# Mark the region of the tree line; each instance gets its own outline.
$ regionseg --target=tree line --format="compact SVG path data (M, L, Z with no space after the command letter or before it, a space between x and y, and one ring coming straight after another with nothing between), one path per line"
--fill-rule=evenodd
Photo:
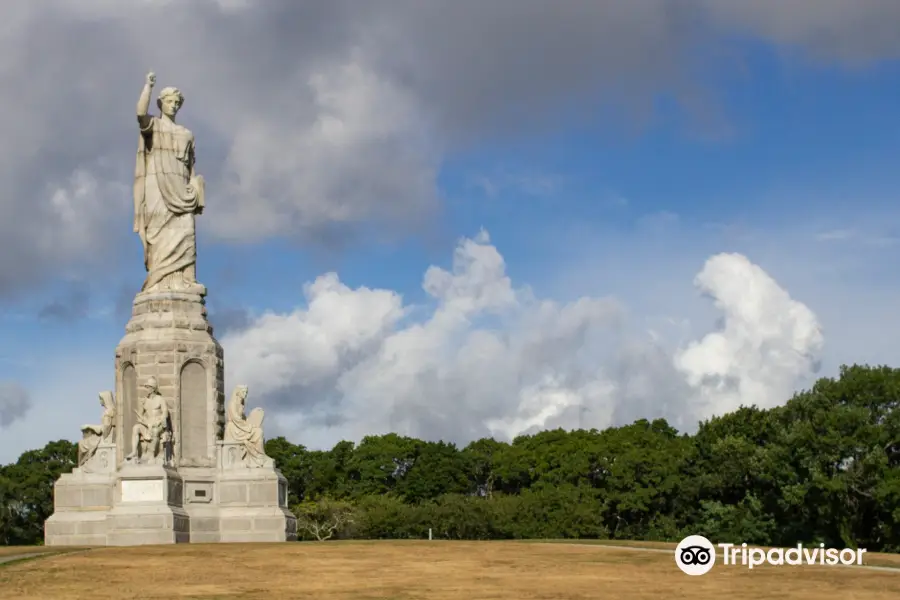
M787 546L802 543L866 548L871 551L900 551L900 370L889 367L843 366L838 378L823 378L779 407L766 410L748 406L701 423L693 435L678 432L664 420L645 420L603 430L552 430L518 437L509 443L483 438L463 447L391 434L365 437L358 443L342 441L329 450L309 450L282 437L266 441L266 449L289 481L290 500L304 539L366 538L371 539L423 538L470 539L599 538L676 541L689 534L701 534L713 540ZM43 522L52 512L52 483L75 466L77 446L65 440L23 453L16 462L0 467L0 544L36 544L43 539Z

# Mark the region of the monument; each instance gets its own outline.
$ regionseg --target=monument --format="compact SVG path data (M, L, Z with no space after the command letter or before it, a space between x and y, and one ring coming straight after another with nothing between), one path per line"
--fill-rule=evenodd
M45 544L56 546L129 545L193 542L270 542L296 539L296 520L287 507L287 481L264 451L261 407L244 414L249 388L238 385L225 408L223 349L214 337L205 308L206 287L197 281L195 219L205 209L205 180L195 172L195 147L193 133L175 120L185 98L177 88L165 87L158 95L159 117L148 113L155 75L148 74L137 104L138 146L134 182L134 229L142 242L146 279L133 301L132 316L115 353L115 392L101 392L102 424L83 426L77 468L57 481L54 488L54 513L45 523Z

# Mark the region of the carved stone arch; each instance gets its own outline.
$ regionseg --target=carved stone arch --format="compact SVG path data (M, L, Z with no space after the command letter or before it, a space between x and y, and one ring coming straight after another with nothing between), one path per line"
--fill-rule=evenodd
M137 371L135 366L129 359L121 362L121 398L116 398L118 412L122 415L121 422L121 431L116 432L117 439L121 441L121 446L125 456L133 451L132 445L132 431L136 422L136 412L138 400Z
M209 430L212 424L208 411L207 363L199 358L190 357L182 365L179 372L178 401L179 410L177 439L179 440L179 454L181 462L188 463L207 460L209 456Z

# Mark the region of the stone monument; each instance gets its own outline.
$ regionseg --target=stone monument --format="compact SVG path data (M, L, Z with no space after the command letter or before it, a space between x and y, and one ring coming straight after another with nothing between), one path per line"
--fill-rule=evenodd
M45 523L45 544L54 546L129 545L192 542L286 541L296 539L296 520L287 507L287 481L264 451L261 407L245 415L248 387L238 386L225 407L223 349L214 337L205 308L206 287L197 281L195 219L205 208L204 179L195 172L194 134L174 120L185 98L177 88L165 87L156 100L161 116L147 114L156 75L149 73L137 104L138 146L134 182L134 229L142 242L146 280L133 302L132 315L115 353L115 392L101 392L102 424L83 426L77 468L57 481L54 488L54 513Z

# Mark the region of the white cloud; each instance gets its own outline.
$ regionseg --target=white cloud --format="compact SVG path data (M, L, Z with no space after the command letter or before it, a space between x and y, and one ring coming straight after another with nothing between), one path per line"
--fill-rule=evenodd
M130 205L127 201L131 192L130 187L120 183L99 178L94 172L78 167L62 181L48 185L47 192L47 216L55 225L51 228L44 229L46 250L56 252L62 256L73 255L80 255L89 252L103 248L93 236L94 232L106 228L114 223L119 224L122 216L127 215Z
M6 428L16 421L24 417L30 411L32 404L31 399L27 391L19 385L13 382L4 381L0 381L0 429Z
M815 316L745 256L724 254L711 257L695 281L698 288L713 298L723 320L721 328L673 353L653 341L649 331L636 336L625 333L626 312L612 299L587 297L563 304L537 297L526 287L513 287L501 255L484 232L457 245L450 271L433 265L426 271L422 285L433 300L426 306L404 306L399 294L387 290L349 289L330 273L307 287L307 306L285 315L268 314L222 340L229 358L230 384L249 383L253 403L261 403L275 414L276 431L313 446L327 446L340 439L358 439L365 434L395 431L408 435L464 441L487 435L505 437L550 427L605 427L635 418L664 416L689 429L699 420L750 403L768 407L787 400L797 384L812 374L823 341ZM427 310L425 318L410 318Z
M698 288L713 298L717 309L723 314L723 327L690 344L675 355L675 365L698 395L697 401L705 404L704 412L728 412L742 405L754 405L769 408L782 403L790 397L798 380L812 377L818 370L824 339L817 318L807 306L794 300L764 271L740 254L719 254L709 259L695 281Z
M358 356L370 353L380 345L404 313L400 296L390 291L361 288L352 290L340 282L333 272L320 277L304 288L308 307L286 315L268 313L256 320L252 328L226 336L230 372L235 380L252 382L254 393L265 396L291 386L310 388L324 382L331 384L336 376L355 362Z
M380 222L382 226L413 221L428 214L437 204L435 181L438 164L437 153L428 137L429 126L411 93L373 72L359 52L353 51L349 60L317 68L307 78L305 92L310 98L307 106L297 101L292 112L278 111L278 117L261 115L235 116L228 125L234 138L224 166L226 181L233 181L216 210L209 213L214 232L223 238L245 240L318 231L328 227L354 225L362 221Z

